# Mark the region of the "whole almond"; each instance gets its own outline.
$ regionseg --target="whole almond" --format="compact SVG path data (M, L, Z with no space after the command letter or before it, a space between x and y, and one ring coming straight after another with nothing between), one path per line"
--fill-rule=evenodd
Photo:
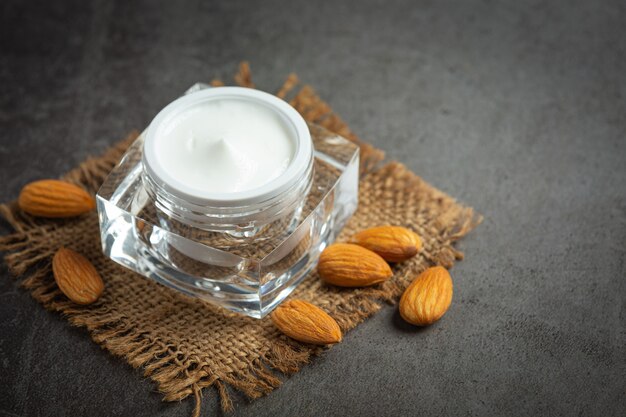
M101 295L104 289L103 281L94 266L85 257L74 251L64 248L60 248L56 253L53 259L52 265L54 277L57 284L61 290L69 299L78 304L85 305L95 302Z
M90 211L95 208L95 202L93 197L83 189L73 184L67 182L56 180L40 180L28 184L22 189L18 199L18 205L25 212L35 216L53 218L73 217Z
M373 285L388 280L393 274L391 269L384 259L377 254L365 248L354 244L340 243L336 243L331 245L324 250L320 256L318 266L318 272L321 278L326 282L337 286L346 287L357 287Z
M310 303L300 300L290 300L277 307L271 315L272 322L286 335L301 342L321 345L337 343L342 340L342 333L336 321L320 308Z
M436 266L427 269L420 274L409 286L402 295L399 307L400 314L404 320L414 325L423 326L431 324L438 320L443 316L450 306L453 294L453 284L449 272L444 268L440 266Z
M418 235L412 231L406 228L398 226L381 226L364 230L356 234L352 237L351 242L357 244L377 253L388 262L401 262L415 255L421 248L422 244Z

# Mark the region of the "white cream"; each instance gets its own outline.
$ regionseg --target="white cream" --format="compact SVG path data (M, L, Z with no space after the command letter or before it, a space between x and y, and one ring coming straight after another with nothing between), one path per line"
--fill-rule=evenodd
M278 113L260 103L243 99L229 98L207 101L183 111L170 120L159 129L155 139L156 156L158 163L169 176L182 184L203 193L232 193L248 191L258 188L281 176L286 170L294 157L295 149L295 141L293 133Z

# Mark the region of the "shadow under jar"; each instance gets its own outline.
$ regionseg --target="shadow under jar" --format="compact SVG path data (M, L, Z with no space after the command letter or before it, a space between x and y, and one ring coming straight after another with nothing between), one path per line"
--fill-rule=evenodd
M356 145L315 125L308 125L290 105L275 96L252 89L233 87L210 88L198 83L186 95L171 103L158 114L147 129L131 146L99 190L97 198L103 252L115 261L143 275L189 295L200 297L226 308L260 318L267 314L289 294L315 264L320 253L336 236L357 206L359 153Z

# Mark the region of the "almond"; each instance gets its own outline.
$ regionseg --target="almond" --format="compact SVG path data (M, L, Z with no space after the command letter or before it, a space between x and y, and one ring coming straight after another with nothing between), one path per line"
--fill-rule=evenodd
M406 228L398 226L381 226L364 230L356 234L352 237L351 242L357 244L375 252L387 261L392 262L401 262L415 255L421 248L422 244L418 235L412 231Z
M272 322L286 335L301 342L321 345L337 343L342 340L342 333L336 321L320 308L310 303L300 300L292 300L284 303L277 307L271 315Z
M326 282L337 286L346 287L357 287L373 285L388 280L393 274L391 269L382 257L371 251L355 244L339 243L331 245L324 250L320 256L318 266L318 272L321 278Z
M18 199L18 205L25 212L35 216L52 218L73 217L90 211L95 208L95 202L93 197L83 189L73 184L67 182L56 180L40 180L28 184L22 189Z
M101 295L104 289L104 284L99 274L95 268L85 257L74 251L64 248L60 248L56 253L53 259L52 266L56 283L61 290L69 299L78 304L85 305L95 302Z
M414 325L423 326L432 324L443 316L450 306L453 294L453 284L449 272L444 268L440 266L436 266L427 269L423 272L410 284L401 297L399 308L400 314L404 320Z

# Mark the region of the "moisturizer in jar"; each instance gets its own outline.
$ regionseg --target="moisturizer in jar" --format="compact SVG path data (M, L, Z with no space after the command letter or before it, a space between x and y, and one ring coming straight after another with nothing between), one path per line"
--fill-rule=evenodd
M224 308L258 318L265 316L292 292L315 266L321 251L333 242L358 205L359 146L315 124L307 124L297 111L286 102L272 95L246 88L230 87L213 88L199 83L159 112L149 126L130 146L99 189L96 197L103 253L110 259L150 279L190 296L197 297ZM205 314L222 314L219 309L207 309Z
M292 107L277 97L253 89L234 87L218 87L190 94L175 101L163 109L155 118L148 129L144 146L144 180L147 190L157 202L166 226L175 227L176 222L203 229L230 232L234 236L255 236L268 224L281 220L281 224L289 224L284 218L295 215L311 182L313 154L310 133L305 121Z

